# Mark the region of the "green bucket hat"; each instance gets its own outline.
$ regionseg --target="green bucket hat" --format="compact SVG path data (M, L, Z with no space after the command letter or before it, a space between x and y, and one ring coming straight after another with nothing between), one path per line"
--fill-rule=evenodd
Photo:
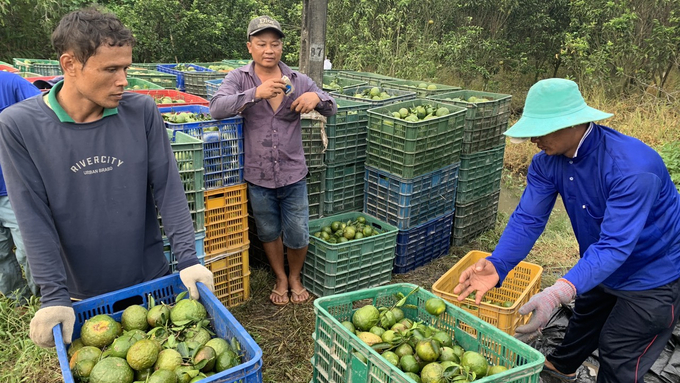
M581 124L613 117L613 114L603 112L588 106L582 96L576 83L570 80L554 78L539 81L533 85L528 92L523 113L520 119L509 129L504 133L514 143L522 142L534 137L540 137L565 128Z

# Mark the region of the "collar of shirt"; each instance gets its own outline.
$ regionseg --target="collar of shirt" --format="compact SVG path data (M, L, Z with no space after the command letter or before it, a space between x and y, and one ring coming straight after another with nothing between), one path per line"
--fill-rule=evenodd
M57 99L57 94L61 89L63 85L63 80L53 86L53 87L43 98L47 106L54 111L56 115L61 122L68 123L76 123L66 112L59 103ZM104 108L102 118L109 116L114 115L118 113L118 108Z
M593 129L593 125L594 126L593 122L590 122L588 127L585 133L580 141L578 146L574 154L573 158L575 158L578 156L578 152L581 147L588 136L589 136Z

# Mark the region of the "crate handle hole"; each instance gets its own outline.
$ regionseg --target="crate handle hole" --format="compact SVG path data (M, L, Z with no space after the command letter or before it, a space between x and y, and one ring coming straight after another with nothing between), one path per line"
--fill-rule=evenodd
M143 305L144 303L144 298L138 295L127 298L121 300L116 302L112 305L113 311L114 313L117 312L125 310L127 307L135 305Z

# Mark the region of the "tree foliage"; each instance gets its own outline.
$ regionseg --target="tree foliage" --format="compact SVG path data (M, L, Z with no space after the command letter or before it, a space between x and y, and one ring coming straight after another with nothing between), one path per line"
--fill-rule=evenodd
M495 90L501 80L533 82L546 77L560 76L576 79L583 87L600 88L611 94L651 91L659 95L672 96L678 87L677 73L680 60L680 0L359 0L328 0L327 51L336 68L371 71L409 79L427 79ZM270 14L279 20L287 36L284 42L284 61L292 65L298 64L302 1L283 0L101 0L100 5L117 14L134 32L138 42L134 52L134 60L140 62L206 62L249 57L245 44L247 22L257 14ZM55 58L48 39L57 22L65 13L89 4L82 0L0 0L0 60L9 61L13 57L38 58Z

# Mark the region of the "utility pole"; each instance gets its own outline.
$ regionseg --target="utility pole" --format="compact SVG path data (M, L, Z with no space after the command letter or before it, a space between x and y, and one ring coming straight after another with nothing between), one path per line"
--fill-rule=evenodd
M321 88L323 81L323 66L326 55L325 41L327 17L328 0L304 0L303 4L301 37L300 48L300 63L299 61L300 72L307 74Z

